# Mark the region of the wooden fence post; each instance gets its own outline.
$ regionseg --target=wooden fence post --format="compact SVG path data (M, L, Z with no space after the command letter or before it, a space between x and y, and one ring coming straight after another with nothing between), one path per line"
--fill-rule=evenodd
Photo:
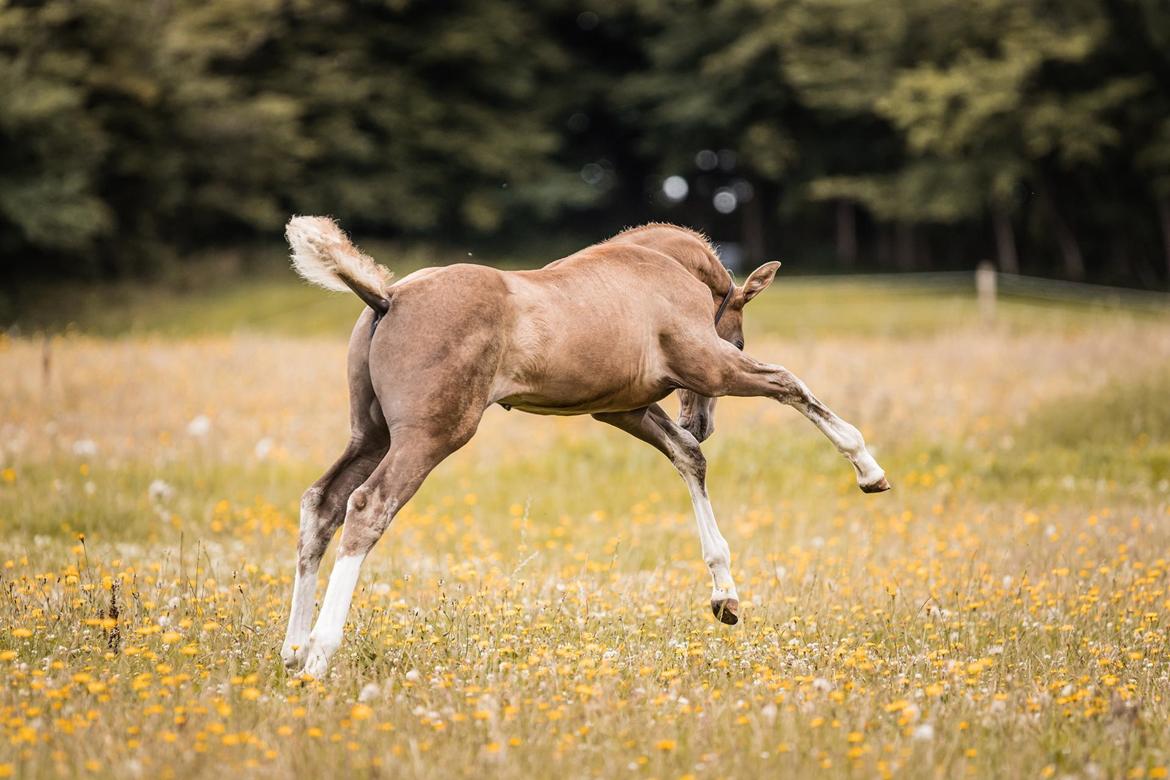
M997 285L997 273L993 264L986 260L979 263L975 273L975 281L979 307L983 321L990 322L995 321L996 311Z
M46 401L50 396L52 391L52 336L47 330L43 333L42 344L42 377L43 397Z

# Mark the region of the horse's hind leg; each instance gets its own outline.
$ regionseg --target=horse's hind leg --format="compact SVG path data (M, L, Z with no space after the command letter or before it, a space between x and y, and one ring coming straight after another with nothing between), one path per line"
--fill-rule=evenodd
M398 512L414 494L431 470L468 440L474 428L469 431L437 434L416 428L394 431L389 451L370 477L349 498L336 560L317 622L310 637L304 672L318 678L327 670L329 660L340 644L352 598L364 559Z
M333 536L344 520L346 503L351 493L368 478L387 451L384 441L353 439L338 460L303 494L300 507L300 525L297 547L297 560L289 619L281 654L286 667L295 669L303 665L314 612L317 576L321 560Z
M733 624L738 622L739 600L730 570L730 550L717 525L705 486L706 462L697 440L691 433L674 422L658 405L628 412L595 414L595 419L613 425L650 444L665 454L683 477L691 496L704 560L713 578L711 605L713 613L722 623Z
M289 620L281 655L286 666L295 669L303 665L313 618L317 575L321 559L333 536L344 520L346 503L351 493L367 479L385 455L389 446L389 432L370 379L369 368L369 350L372 312L366 311L357 321L350 341L348 361L351 439L342 455L304 494L301 501L296 567Z

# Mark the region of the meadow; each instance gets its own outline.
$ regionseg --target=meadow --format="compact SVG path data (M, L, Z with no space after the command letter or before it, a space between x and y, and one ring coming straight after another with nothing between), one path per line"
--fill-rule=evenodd
M347 437L344 352L357 302L299 286L291 275L182 294L144 291L81 305L48 337L28 325L0 339L0 778L281 776L750 778L768 776L1161 778L1170 765L1170 315L1095 305L1002 300L995 322L985 322L968 290L840 281L788 281L783 274L746 312L748 352L791 368L832 408L863 431L895 487L884 495L861 495L848 465L799 413L764 400L721 400L708 453L710 490L744 605L739 626L718 625L707 606L710 587L683 482L657 451L589 418L542 418L491 408L472 442L437 469L367 560L344 643L326 680L287 675L279 657L291 588L299 496L340 451Z

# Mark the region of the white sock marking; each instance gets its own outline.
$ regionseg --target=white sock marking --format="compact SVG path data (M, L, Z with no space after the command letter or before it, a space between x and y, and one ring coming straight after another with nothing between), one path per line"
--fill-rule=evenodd
M335 562L316 625L309 639L305 668L305 672L311 676L320 678L328 668L329 660L340 644L349 609L365 555L340 556Z
M730 571L730 553L728 545L718 528L712 506L701 483L694 477L687 475L684 478L691 496L700 539L703 558L709 569L713 580L712 601L722 601L729 598L738 599L736 588Z
M316 587L316 579L317 567L301 576L299 561L294 580L292 602L286 635L282 651L282 658L286 666L293 667L300 665L304 659L312 624Z

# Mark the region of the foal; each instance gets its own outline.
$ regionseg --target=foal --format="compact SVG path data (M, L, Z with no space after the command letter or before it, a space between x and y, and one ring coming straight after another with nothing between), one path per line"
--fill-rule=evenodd
M797 408L817 426L854 466L861 490L876 493L891 487L857 430L818 401L799 378L780 366L757 361L743 353L742 309L771 283L780 263L764 263L739 288L701 234L671 225L651 224L625 231L536 271L507 271L467 264L420 270L392 284L387 270L357 250L332 219L294 216L286 228L294 266L305 279L331 290L353 290L367 305L352 331L348 353L351 439L343 454L302 497L297 567L289 623L282 653L285 664L319 678L339 644L363 559L432 469L472 437L484 412L492 403L536 414L591 415L654 446L666 455L685 479L693 503L704 560L713 578L711 609L727 625L738 622L739 601L730 570L730 550L718 528L705 486L706 462L698 444L713 432L713 400L720 396L765 396ZM319 563L337 528L342 527L340 546L317 623L310 634ZM683 409L677 424L656 403L679 389Z

